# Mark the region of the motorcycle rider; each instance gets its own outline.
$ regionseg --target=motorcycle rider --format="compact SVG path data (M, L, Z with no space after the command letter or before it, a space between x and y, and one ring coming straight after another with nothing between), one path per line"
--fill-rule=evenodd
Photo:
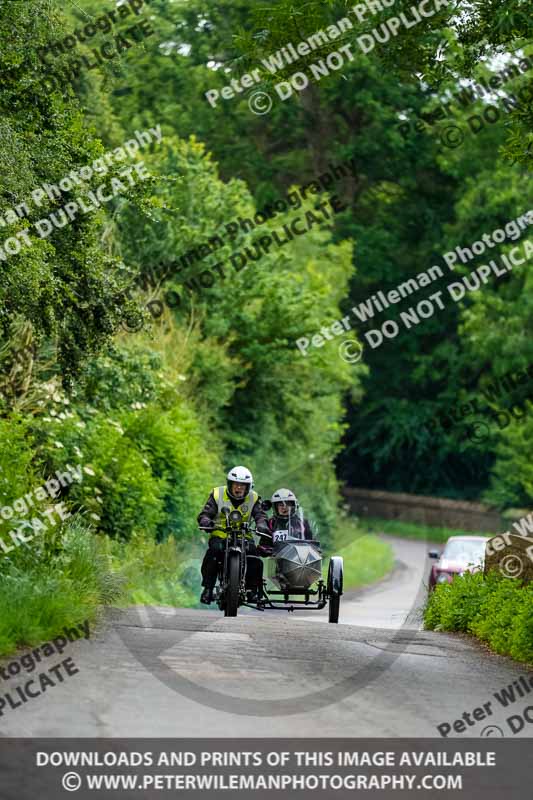
M253 489L253 478L251 473L245 466L236 466L228 472L226 486L214 487L197 519L200 527L212 530L207 549L201 567L203 589L200 600L204 605L213 602L213 591L218 573L224 561L226 530L213 530L215 527L224 529L226 520L222 510L224 506L239 510L242 515L242 522L256 521L256 531L266 533L269 529L266 515L262 508L259 496ZM247 550L246 584L249 602L256 602L262 594L263 565L253 539L253 535L250 531L247 535Z
M273 493L271 500L273 511L273 515L268 521L269 533L279 530L288 530L291 537L312 540L314 539L312 530L308 522L301 512L298 501L295 495L291 490L284 488L280 488ZM259 548L260 555L268 555L272 553L272 538L260 537Z

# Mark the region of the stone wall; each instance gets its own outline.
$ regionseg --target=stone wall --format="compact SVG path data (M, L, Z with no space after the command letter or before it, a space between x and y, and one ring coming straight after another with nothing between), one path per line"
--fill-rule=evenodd
M480 503L467 502L434 497L351 488L346 488L343 493L352 512L361 517L370 517L416 523L436 527L444 527L478 533L497 533L505 531L509 524L498 511Z

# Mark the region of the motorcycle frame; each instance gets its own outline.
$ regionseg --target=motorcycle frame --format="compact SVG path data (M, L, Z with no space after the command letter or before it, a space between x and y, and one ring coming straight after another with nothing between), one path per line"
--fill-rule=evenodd
M224 560L218 576L219 590L217 598L217 602L221 611L220 600L225 596L228 586L228 571L229 556L231 552L238 552L240 563L239 579L240 579L239 605L243 605L246 597L245 581L246 577L246 534L249 530L249 524L245 522L241 524L239 528L230 524L229 517L226 517L226 535L225 543Z
M266 581L263 581L263 592L264 596L259 602L258 606L265 610L277 609L278 610L294 611L296 607L302 610L321 610L326 606L329 598L327 589L322 579L317 582L317 588L304 590L293 589L288 592L281 590L271 590L267 592L266 587ZM284 601L276 603L269 598L275 595L285 597ZM289 600L289 595L305 596L305 600ZM316 601L308 599L312 596L319 596Z

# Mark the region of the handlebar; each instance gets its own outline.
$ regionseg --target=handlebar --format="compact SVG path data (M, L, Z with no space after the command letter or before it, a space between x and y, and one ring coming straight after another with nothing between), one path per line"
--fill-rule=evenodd
M199 531L205 531L209 532L218 531L225 533L228 532L224 529L219 527L212 527L198 526ZM249 532L256 534L260 536L264 536L273 539L272 534L266 532L258 531L255 529L249 529Z
M228 532L222 528L218 527L204 527L200 526L197 528L201 531L211 532L215 531L219 531L224 533Z

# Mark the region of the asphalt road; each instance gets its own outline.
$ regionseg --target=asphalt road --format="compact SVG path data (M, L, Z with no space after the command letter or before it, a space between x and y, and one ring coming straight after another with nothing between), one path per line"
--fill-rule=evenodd
M474 720L454 736L502 735L513 736L506 719L533 704L533 691L505 709L493 695L529 671L508 659L489 653L474 639L421 630L421 609L426 595L424 584L429 569L426 544L387 537L395 550L396 564L392 574L378 585L342 597L340 625L328 624L326 614L247 611L235 619L225 619L219 612L147 607L108 612L90 639L71 643L62 657L71 657L80 671L17 709L3 708L0 731L3 736L91 737L142 736L151 737L262 736L439 737L437 726L491 702L484 719ZM1 684L2 693L24 683L25 675ZM533 736L533 724L526 723L519 736Z

